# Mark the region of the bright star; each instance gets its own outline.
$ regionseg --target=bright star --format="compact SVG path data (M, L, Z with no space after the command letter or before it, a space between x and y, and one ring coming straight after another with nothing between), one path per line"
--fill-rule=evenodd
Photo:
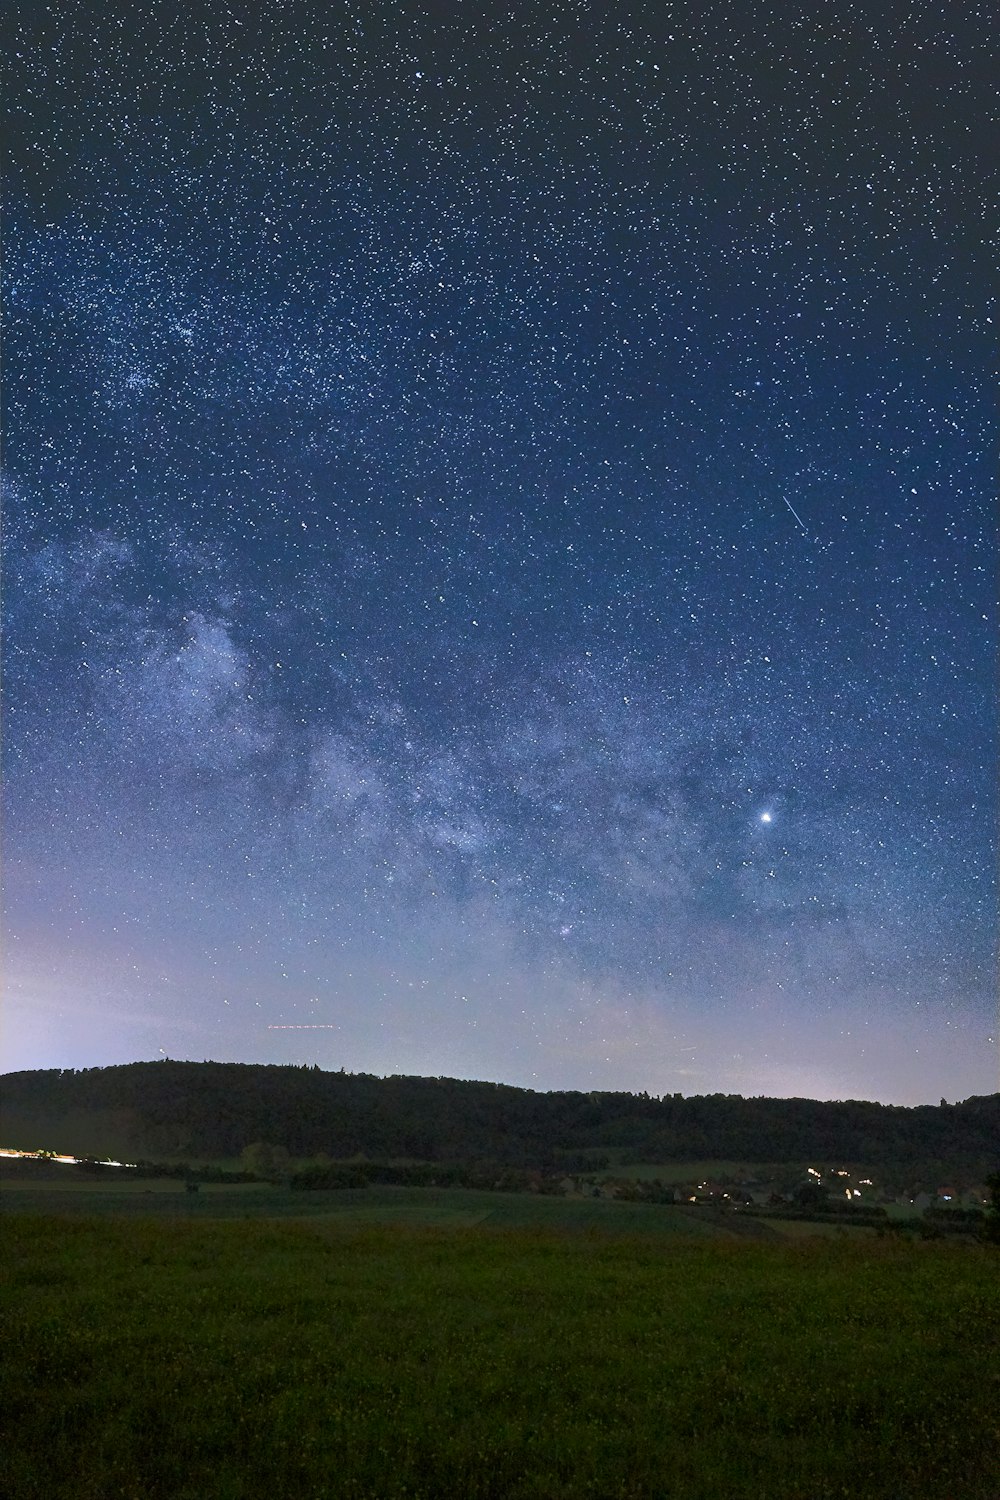
M772 820L772 814L766 811L760 814L760 821L763 823L770 823Z

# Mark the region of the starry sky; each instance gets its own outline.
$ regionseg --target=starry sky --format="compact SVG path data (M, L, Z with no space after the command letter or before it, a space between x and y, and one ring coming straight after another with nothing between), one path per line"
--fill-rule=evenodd
M916 1104L996 1089L995 576L984 124L990 103L987 12L979 5L634 0L503 5L434 0L40 3L22 9L7 61L14 162L6 184L4 1068L81 1067L165 1055L492 1079L534 1087L853 1097Z

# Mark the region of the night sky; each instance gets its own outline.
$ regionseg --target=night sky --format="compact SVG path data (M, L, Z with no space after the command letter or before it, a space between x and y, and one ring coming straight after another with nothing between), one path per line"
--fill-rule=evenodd
M982 5L580 3L80 3L27 5L7 60L15 164L6 181L5 576L5 1068L80 1067L167 1055L492 1079L530 1086L937 1101L997 1088L992 351L985 227L990 19Z

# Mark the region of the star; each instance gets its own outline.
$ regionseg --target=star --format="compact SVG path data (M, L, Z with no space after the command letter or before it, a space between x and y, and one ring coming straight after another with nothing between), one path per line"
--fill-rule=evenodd
M74 6L74 43L88 59L67 96L63 61L27 31L11 54L16 163L8 188L7 442L4 455L5 829L12 884L3 914L15 1014L5 1015L3 1067L89 1066L164 1053L280 1062L300 1056L350 1070L462 1075L559 1087L774 1091L917 1102L992 1090L996 979L992 794L996 770L991 613L995 542L987 329L971 249L986 235L963 111L938 110L934 8L916 7L907 28L907 95L925 152L895 151L877 78L895 43L889 18L856 39L783 30L774 7L755 7L737 49L722 0L668 21L653 0L579 33L575 6L514 7L505 21L404 0L364 43L351 6L276 7L275 25L245 37L224 2L218 36L154 22L124 39L114 6ZM948 49L981 44L973 7L951 7ZM816 80L843 74L850 107ZM697 1073L674 1041L695 1036Z

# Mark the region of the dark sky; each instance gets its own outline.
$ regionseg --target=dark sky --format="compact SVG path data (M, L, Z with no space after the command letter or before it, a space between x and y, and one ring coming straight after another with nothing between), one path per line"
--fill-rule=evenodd
M448 3L81 4L25 6L8 62L15 165L6 182L6 1068L92 1065L167 1054L498 1079L531 1086L938 1100L997 1088L995 862L995 533L986 230L990 20L983 6L938 4Z

